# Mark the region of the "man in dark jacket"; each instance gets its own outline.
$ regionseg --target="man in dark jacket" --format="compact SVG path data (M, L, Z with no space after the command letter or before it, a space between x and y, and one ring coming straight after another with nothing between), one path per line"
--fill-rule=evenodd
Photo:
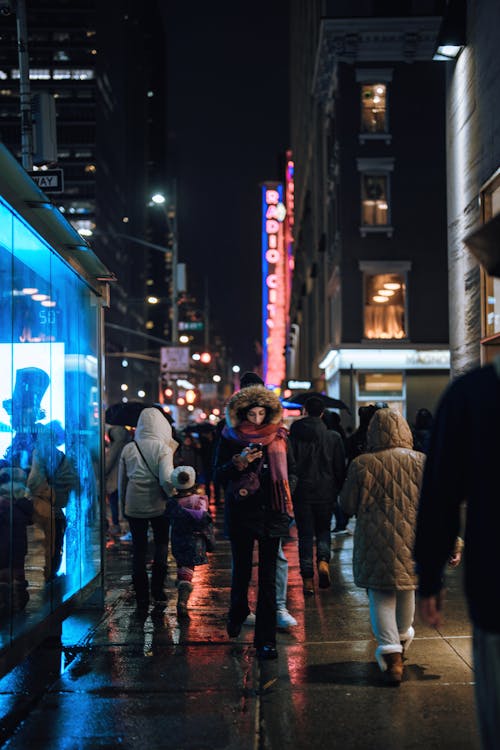
M500 567L498 548L500 517L498 467L500 449L500 357L494 363L474 370L456 379L448 388L440 402L433 427L425 470L417 520L415 556L419 578L420 614L429 625L438 627L442 624L443 575L460 529L461 506L464 500L467 506L464 553L465 591L473 627L473 648L475 675L476 702L483 749L497 748L500 735L500 613L497 596Z
M331 541L330 526L334 503L345 479L345 455L342 438L336 431L328 430L322 419L324 408L322 399L311 396L304 404L305 417L293 423L290 432L290 440L295 457L298 482L293 497L295 518L297 526L299 546L300 572L303 579L303 590L306 595L314 594L313 544L316 537L316 558L320 588L330 587L330 575L329 568Z

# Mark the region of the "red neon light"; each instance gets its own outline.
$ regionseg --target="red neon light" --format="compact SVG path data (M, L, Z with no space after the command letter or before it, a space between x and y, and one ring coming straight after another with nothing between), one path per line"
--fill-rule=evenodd
M265 323L266 337L265 345L267 350L267 371L265 375L266 385L280 386L286 374L285 360L283 352L286 342L286 323L287 317L286 300L287 278L289 272L287 259L284 246L284 230L282 221L283 207L279 205L279 192L270 188L266 190L265 228L267 239L267 248L265 248L265 258L268 265L265 281L268 292L267 314Z

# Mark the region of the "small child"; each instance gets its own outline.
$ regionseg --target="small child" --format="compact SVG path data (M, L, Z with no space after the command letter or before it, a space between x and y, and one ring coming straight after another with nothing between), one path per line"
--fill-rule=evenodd
M192 583L195 566L209 563L206 553L213 551L215 541L212 517L208 511L208 499L206 495L197 494L195 469L190 466L179 466L172 472L170 481L176 491L175 496L170 499L167 505L167 512L171 522L171 548L177 564L177 581L178 593L177 612L179 617L189 617L187 607L188 600L193 589Z

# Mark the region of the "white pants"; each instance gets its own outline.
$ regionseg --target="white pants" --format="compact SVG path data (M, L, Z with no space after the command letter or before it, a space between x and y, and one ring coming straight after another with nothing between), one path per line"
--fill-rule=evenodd
M412 626L415 610L415 590L401 591L390 591L375 589L368 589L371 626L378 645L375 656L382 670L386 668L385 661L381 658L383 654L394 653L401 653L407 649L413 639L414 631Z
M288 575L288 561L284 554L281 539L280 540L277 559L276 576L276 595L277 609L278 611L286 609Z

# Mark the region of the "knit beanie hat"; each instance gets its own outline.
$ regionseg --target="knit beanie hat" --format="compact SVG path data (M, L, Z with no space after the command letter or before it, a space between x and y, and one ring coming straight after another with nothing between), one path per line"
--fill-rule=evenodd
M196 482L196 474L195 469L191 466L177 466L171 474L170 480L171 484L178 490L184 490L192 488Z
M240 387L243 388L247 387L251 385L264 385L264 382L257 373L249 371L243 374L240 378Z

